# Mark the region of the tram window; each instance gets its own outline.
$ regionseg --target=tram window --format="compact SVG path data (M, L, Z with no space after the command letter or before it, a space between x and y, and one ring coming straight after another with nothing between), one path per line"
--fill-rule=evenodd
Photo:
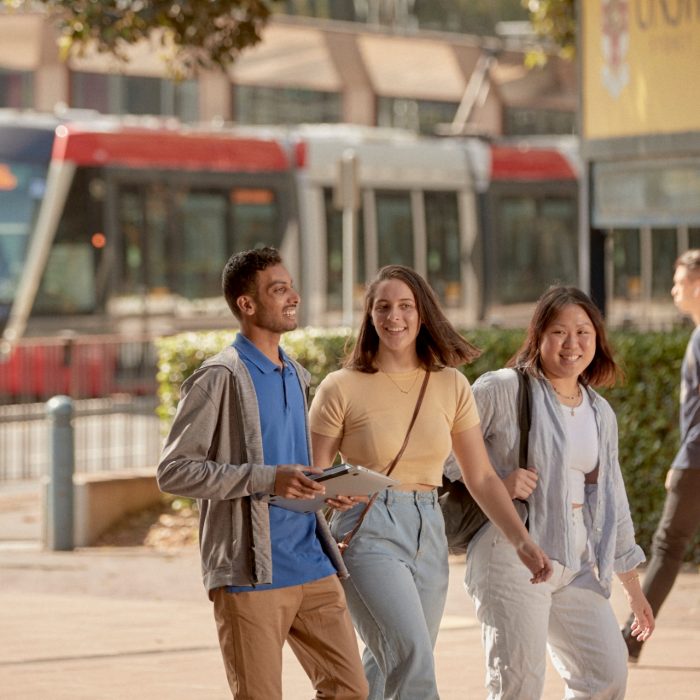
M459 305L461 297L460 274L460 248L457 194L453 192L426 192L424 196L427 243L427 258L428 280L444 305L450 307L455 307Z
M35 309L40 313L84 313L92 311L95 305L95 278L93 268L93 254L89 243L80 243L60 242L53 245L42 279L41 288L35 304Z
M688 228L688 243L690 249L700 249L700 228L694 227Z
M618 299L633 301L641 299L641 260L640 237L638 229L615 229L610 232L613 237L613 296Z
M266 188L235 188L230 193L232 224L231 228L233 235L232 252L246 250L266 245L270 245L279 248L282 242L282 232L279 223L279 209L274 191Z
M142 191L133 186L120 188L118 198L118 224L120 233L119 244L120 273L117 293L121 295L138 296L144 292L146 283L143 265L147 237L145 229L146 224L143 201Z
M497 219L498 245L495 295L503 303L516 303L536 300L546 287L555 282L572 284L576 282L577 267L576 206L574 199L564 197L538 198L526 196L504 196L494 201L494 212Z
M87 171L79 170L73 182L50 252L34 305L33 313L42 314L59 314L86 313L94 311L97 305L96 281L98 266L102 258L102 249L94 246L91 241L94 233L101 230L98 203L90 195L87 183L91 177Z
M652 229L652 297L667 300L673 281L673 264L678 255L676 228L667 229Z
M414 267L413 225L411 207L410 192L376 191L376 199L377 234L378 242L378 263L379 267L389 264L401 264Z
M172 246L168 208L169 192L163 183L153 183L148 185L119 185L117 197L117 226L119 234L116 247L118 257L116 294L123 297L138 297L144 294L162 294L170 292L173 286L173 267L180 256Z
M342 273L343 265L342 242L342 211L334 207L333 200L333 192L331 188L324 188L324 208L326 220L326 277L327 281L326 298L326 308L330 311L338 311L342 309ZM364 261L365 257L363 212L361 208L357 213L357 222L355 246L355 279L356 287L361 286L365 276Z
M179 292L188 299L219 297L220 293L220 275L227 258L227 224L228 203L224 193L212 192L191 191L183 195L179 205L179 218L182 229L182 246L179 264Z
M23 267L30 234L34 227L40 202L44 194L46 173L45 167L13 162L0 162L0 250L0 304L7 304L13 301Z
M174 285L172 268L176 257L173 253L169 231L169 225L167 195L167 188L160 183L147 188L145 204L146 224L148 233L147 272L147 285L149 292L162 294L170 291Z

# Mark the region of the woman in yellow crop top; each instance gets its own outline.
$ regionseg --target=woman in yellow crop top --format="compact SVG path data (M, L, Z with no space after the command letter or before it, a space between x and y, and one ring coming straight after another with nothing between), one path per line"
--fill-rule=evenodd
M531 573L533 584L546 580L551 574L551 561L533 541L521 521L502 482L490 464L482 438L477 411L468 381L456 368L477 356L479 352L456 332L442 312L431 288L414 270L394 264L381 269L367 291L364 316L356 344L343 369L328 375L319 387L310 412L314 463L325 468L331 465L339 451L344 461L383 472L403 443L426 371L431 373L426 392L406 449L391 475L400 481L400 486L380 493L344 552L350 578L343 582L353 621L366 646L363 661L370 687L369 699L398 698L405 700L435 700L439 697L434 673L433 651L446 596L448 577L448 551L436 489L441 480L443 463L452 450L458 460L466 485L492 521L501 529ZM341 498L329 502L337 508L330 525L338 541L355 527L365 506L359 499Z

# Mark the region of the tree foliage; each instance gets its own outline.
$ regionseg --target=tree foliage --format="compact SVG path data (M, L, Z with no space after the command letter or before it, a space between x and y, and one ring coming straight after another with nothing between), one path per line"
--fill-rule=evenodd
M258 0L36 0L4 0L4 4L15 7L28 7L42 4L57 22L60 32L61 55L81 54L90 49L111 54L122 60L127 60L127 47L146 39L158 42L163 50L164 59L176 74L189 75L198 69L226 68L232 64L239 53L260 41L260 33L270 14L270 2Z
M530 20L536 33L543 38L548 39L557 46L562 57L570 59L574 57L576 49L576 13L575 0L522 0L522 4L527 8L530 14Z

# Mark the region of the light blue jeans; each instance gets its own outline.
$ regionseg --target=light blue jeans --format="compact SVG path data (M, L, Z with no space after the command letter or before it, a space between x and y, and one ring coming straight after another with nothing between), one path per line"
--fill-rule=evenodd
M366 647L363 662L370 688L369 700L438 700L433 651L445 603L449 574L444 522L435 492L407 492L386 490L379 495L347 549L344 558L351 577L342 582L353 622ZM361 504L344 513L336 512L331 521L331 529L336 539L341 539L356 523L365 505Z
M465 582L467 590L474 602L477 616L482 626L482 640L486 656L488 700L540 700L543 691L547 651L565 686L564 700L623 700L627 681L627 651L614 613L595 576L582 509L569 512L570 524L576 535L576 546L581 555L581 567L572 571L554 560L552 578L545 583L533 584L529 581L531 574L520 561L513 547L493 524L488 524L469 545Z

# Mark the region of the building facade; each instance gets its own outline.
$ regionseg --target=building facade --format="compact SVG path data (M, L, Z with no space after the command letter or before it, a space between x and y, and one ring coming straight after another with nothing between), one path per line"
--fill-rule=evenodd
M305 122L340 122L406 128L423 133L475 133L489 136L574 133L577 82L573 66L553 56L545 67L529 71L524 65L525 49L505 40L342 21L275 15L266 27L261 44L245 52L229 72L205 72L193 79L176 82L169 79L158 41L131 47L127 64L90 51L65 61L60 60L55 29L45 14L0 11L0 106L49 112L65 107L117 114L148 114L176 117L185 122L216 121L256 124L291 124Z
M660 0L604 0L581 4L580 26L581 68L581 115L582 149L588 175L582 182L588 206L582 206L581 253L582 274L615 325L631 321L652 327L663 327L679 320L670 300L674 259L688 247L700 247L700 4L691 2L664 2Z

